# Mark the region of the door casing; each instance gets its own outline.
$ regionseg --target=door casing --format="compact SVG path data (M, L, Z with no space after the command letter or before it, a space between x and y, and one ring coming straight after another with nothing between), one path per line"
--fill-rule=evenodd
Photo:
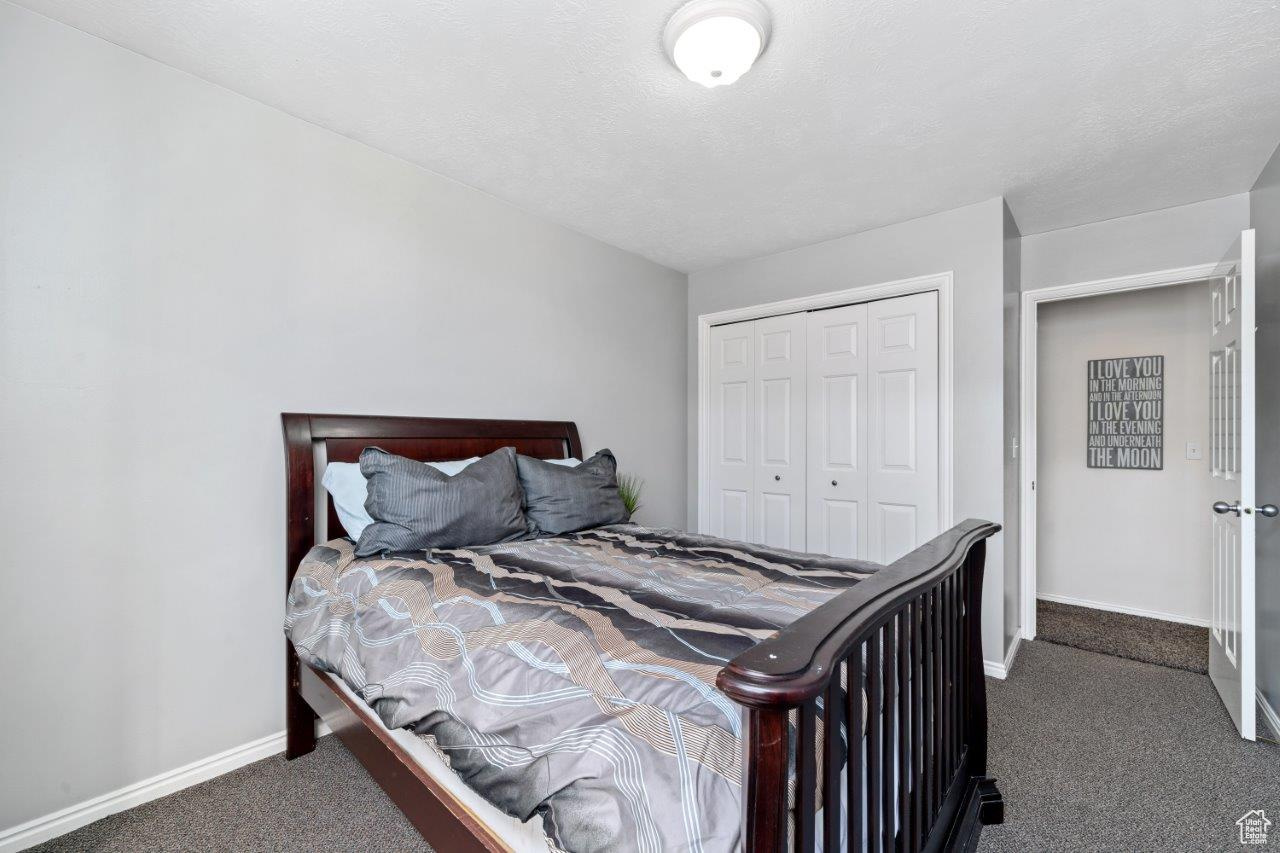
M1036 479L1037 345L1038 329L1037 314L1040 303L1190 283L1211 278L1221 262L1215 261L1198 265L1026 291L1022 293L1020 329L1020 392L1019 521L1020 539L1019 574L1021 627L1018 632L1020 639L1031 640L1036 637L1036 495L1033 485Z

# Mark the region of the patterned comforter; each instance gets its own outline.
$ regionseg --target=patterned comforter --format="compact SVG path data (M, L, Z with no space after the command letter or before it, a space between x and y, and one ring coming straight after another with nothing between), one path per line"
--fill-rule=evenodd
M717 673L730 659L877 570L873 564L781 551L667 530L617 524L572 535L459 550L356 559L349 539L315 546L304 559L289 594L285 628L302 658L343 678L392 728L407 727L433 739L462 779L500 809L523 821L539 813L550 841L564 850L730 850L741 846L742 710L714 687Z

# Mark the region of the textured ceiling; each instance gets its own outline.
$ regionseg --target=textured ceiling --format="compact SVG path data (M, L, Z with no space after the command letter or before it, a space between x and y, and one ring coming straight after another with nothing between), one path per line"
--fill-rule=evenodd
M1245 191L1280 140L1280 4L1274 0L949 0L764 0L774 14L772 40L754 70L732 87L708 90L689 82L670 66L660 47L661 28L680 0L22 0L27 7L502 198L535 213L684 271L759 255L1004 195L1025 234Z

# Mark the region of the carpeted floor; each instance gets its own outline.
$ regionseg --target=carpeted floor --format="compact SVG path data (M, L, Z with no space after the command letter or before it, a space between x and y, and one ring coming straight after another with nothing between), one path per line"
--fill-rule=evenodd
M989 681L991 747L990 766L1006 799L1006 824L983 829L981 851L1031 853L1066 851L1238 851L1235 820L1253 808L1280 815L1280 746L1240 740L1206 676L1037 641L1023 644L1007 681ZM108 818L38 848L43 851L251 851L426 850L418 835L335 738L325 737L314 753L290 763L277 756L179 793Z
M982 851L1239 851L1235 821L1252 808L1280 814L1280 746L1241 740L1207 676L1037 641L1023 644L1007 681L989 681L991 746L990 767L1006 799L1006 824L983 829Z
M315 751L290 763L279 755L100 821L36 847L33 851L110 851L116 853L195 853L199 851L318 853L333 851L431 851L414 828L334 735L321 738Z
M1204 674L1208 671L1209 630L1205 628L1144 617L1039 600L1037 604L1036 639L1067 646Z

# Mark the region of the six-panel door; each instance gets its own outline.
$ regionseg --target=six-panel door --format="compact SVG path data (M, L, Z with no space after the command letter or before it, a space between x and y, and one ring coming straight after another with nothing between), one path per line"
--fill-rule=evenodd
M710 460L709 533L737 541L754 541L753 497L755 468L755 322L713 327L710 338Z
M937 293L931 292L868 303L870 410L868 476L869 504L867 560L888 564L941 532L939 513L939 448Z
M810 403L807 430L807 550L844 558L866 557L868 485L867 463L868 361L867 304L860 304L808 313L808 396Z
M807 358L805 314L797 313L755 321L756 361L757 452L755 456L755 531L751 541L774 547L805 550L805 518L806 388L805 379Z

